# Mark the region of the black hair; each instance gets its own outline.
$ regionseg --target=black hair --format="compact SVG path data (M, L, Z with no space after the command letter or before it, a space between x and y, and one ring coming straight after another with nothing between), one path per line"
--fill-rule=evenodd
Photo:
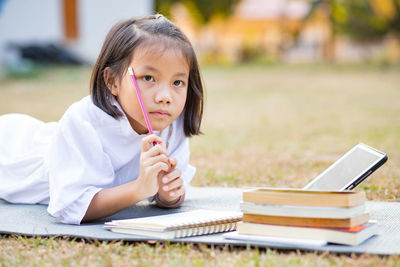
M201 133L200 128L203 111L204 99L204 92L199 70L198 62L192 46L187 37L181 32L179 28L162 15L158 14L140 18L134 18L122 21L113 26L107 35L99 55L92 72L90 84L90 92L94 104L108 114L116 119L123 115L119 109L112 102L113 98L110 90L105 83L103 72L108 66L113 73L118 74L120 80L127 69L130 61L134 54L135 48L144 43L155 39L175 44L177 44L188 61L189 69L189 74L187 96L184 108L184 131L186 136L197 135Z

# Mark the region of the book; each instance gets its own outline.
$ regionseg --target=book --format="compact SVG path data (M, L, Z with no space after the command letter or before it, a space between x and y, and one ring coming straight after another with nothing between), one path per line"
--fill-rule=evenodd
M260 204L277 205L306 206L342 207L350 207L363 204L366 200L365 192L359 192L346 190L344 191L319 191L315 190L293 189L260 188L248 190L243 192L243 202L251 202Z
M241 202L240 207L241 211L246 214L254 214L274 216L300 217L309 218L349 218L360 215L365 213L365 204L360 205L347 208L343 207L328 207L306 206L273 205L260 204L249 202Z
M105 223L104 227L114 232L137 235L160 239L172 239L193 236L232 231L236 229L236 225L242 218L242 212L226 211L204 210L201 209L192 211L176 213L172 214L139 218L134 219L114 220Z
M349 228L354 227L358 225L366 223L370 218L369 214L366 213L350 218L337 219L333 218L308 218L300 217L278 216L273 216L252 214L248 214L244 213L243 216L243 222L265 224L296 226L321 227L334 228Z
M275 244L280 244L296 246L307 246L305 247L314 246L323 246L327 244L328 243L324 240L319 240L305 239L293 238L273 237L257 235L248 235L240 234L236 231L226 233L222 236L226 239L245 241L254 241L258 243Z
M239 234L287 238L294 238L318 240L324 240L330 243L334 243L348 245L357 245L374 235L377 234L377 224L374 222L370 222L350 228L324 228L308 227L286 226L238 222L237 225L237 230Z

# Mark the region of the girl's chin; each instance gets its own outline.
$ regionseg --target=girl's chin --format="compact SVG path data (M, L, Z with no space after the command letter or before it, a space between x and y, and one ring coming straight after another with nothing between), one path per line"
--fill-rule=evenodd
M152 130L155 131L161 131L168 127L169 124L154 124L154 126L151 122ZM135 133L142 134L148 134L149 132L146 125L146 128L142 127L133 127L133 129L137 132Z
M161 131L165 129L170 125L168 124L162 125L158 125L158 124L156 125L152 125L153 131Z

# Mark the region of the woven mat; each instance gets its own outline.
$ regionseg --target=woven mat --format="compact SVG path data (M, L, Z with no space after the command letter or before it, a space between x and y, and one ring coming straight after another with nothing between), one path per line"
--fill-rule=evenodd
M146 237L114 233L103 228L103 223L112 219L119 219L168 214L202 208L217 210L238 210L242 195L242 189L232 188L204 187L193 187L187 194L187 198L181 208L170 210L161 209L147 202L143 202L122 211L110 217L90 223L86 223L78 226L62 224L48 214L45 205L33 205L11 204L0 200L0 233L7 234L18 234L30 236L67 236L90 239L105 240L148 241ZM372 237L358 246L328 245L316 247L267 242L247 242L223 239L222 234L217 234L171 240L171 243L179 242L215 245L247 246L266 247L287 250L322 251L329 251L339 253L366 253L383 255L400 254L400 202L380 202L368 201L367 208L371 214L371 218L378 221L379 229L379 235Z

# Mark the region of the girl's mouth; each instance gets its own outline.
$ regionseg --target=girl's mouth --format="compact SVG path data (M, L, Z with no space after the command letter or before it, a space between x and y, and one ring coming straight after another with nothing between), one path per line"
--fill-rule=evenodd
M150 112L151 115L158 117L167 117L171 115L166 111L153 111L155 112Z

